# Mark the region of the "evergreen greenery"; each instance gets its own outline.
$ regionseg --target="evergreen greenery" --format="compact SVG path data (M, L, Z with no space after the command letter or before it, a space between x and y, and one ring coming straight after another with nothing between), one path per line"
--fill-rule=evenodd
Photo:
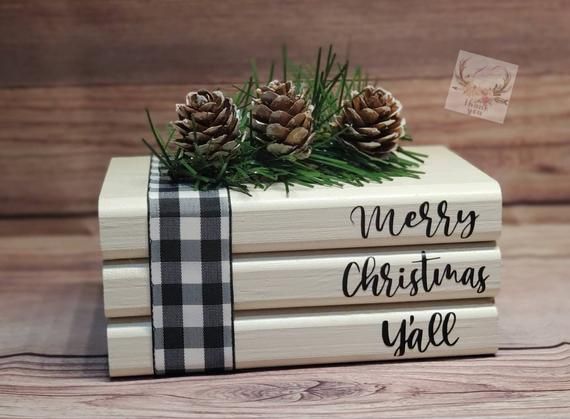
M297 65L288 58L286 48L283 48L281 74L283 80L291 79L298 91L305 91L305 97L312 104L315 136L310 157L301 161L290 155L277 157L267 152L264 144L255 139L251 129L251 106L256 90L264 81L260 81L256 65L252 64L251 77L241 86L235 86L237 91L234 101L238 111L241 136L238 151L223 160L211 161L198 153L188 154L173 141L176 131L170 124L164 136L156 129L148 112L148 121L157 146L153 146L142 140L161 161L175 181L191 183L196 189L209 189L226 187L248 193L251 187L266 188L276 183L283 183L288 192L291 185L303 185L311 187L315 185L341 186L345 184L362 185L368 182L380 182L389 181L397 177L410 177L417 178L422 174L420 166L426 156L400 147L393 153L381 160L370 158L343 144L338 138L339 132L334 132L330 122L340 110L344 101L351 98L351 91L361 91L369 83L360 68L350 71L348 60L339 64L336 54L330 46L325 54L319 48L315 66ZM275 65L271 64L267 82L275 78ZM400 140L411 141L411 137L407 134Z

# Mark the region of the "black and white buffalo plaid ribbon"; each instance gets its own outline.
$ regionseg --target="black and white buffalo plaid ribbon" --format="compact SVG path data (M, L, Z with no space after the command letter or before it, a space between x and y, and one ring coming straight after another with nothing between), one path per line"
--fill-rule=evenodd
M231 246L231 208L227 189L207 191L198 191L185 184L172 182L156 157L151 160L148 196L149 244L154 362L154 370L157 375L230 370L234 368Z

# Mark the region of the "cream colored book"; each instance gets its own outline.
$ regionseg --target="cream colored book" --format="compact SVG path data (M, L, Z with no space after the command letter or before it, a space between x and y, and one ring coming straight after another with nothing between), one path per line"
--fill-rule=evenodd
M294 309L243 311L235 313L234 330L235 369L268 367L366 361L396 360L412 358L494 354L497 349L497 310L491 299L480 299L451 302L372 305ZM150 318L115 319L108 324L109 373L112 377L146 375L153 374L152 329Z
M234 310L270 309L277 308L346 305L480 298L495 297L500 287L500 251L494 242L386 248L373 248L274 253L240 254L233 257L233 280ZM150 284L148 260L116 260L104 262L103 274L105 312L107 317L150 316Z
M288 196L282 185L276 185L264 191L252 189L252 197L236 191L230 191L232 211L232 250L233 254L291 251L475 242L497 240L501 227L501 191L497 182L446 148L439 146L408 147L409 149L429 155L421 168L425 173L420 179L398 178L381 184L371 183L361 187L347 185L343 187L293 187ZM101 245L104 259L148 258L147 189L150 157L112 158L99 199L99 214Z

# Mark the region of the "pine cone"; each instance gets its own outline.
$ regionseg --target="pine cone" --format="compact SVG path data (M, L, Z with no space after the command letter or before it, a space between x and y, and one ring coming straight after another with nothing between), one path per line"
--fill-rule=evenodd
M221 91L215 91L199 90L201 91L188 93L185 104L176 104L176 110L179 119L172 123L182 136L174 142L189 154L198 154L209 160L222 160L234 153L237 149L238 144L236 140L239 134L238 119L235 105L230 98L225 98Z
M304 159L309 157L311 150L310 146L314 137L313 128L312 108L301 95L297 94L291 81L283 82L275 80L256 90L257 97L254 101L252 112L252 126L255 137L266 144L267 151L277 156L292 155L299 159Z
M401 103L389 92L379 87L367 86L361 93L353 92L352 100L344 103L342 111L333 124L337 131L344 130L340 135L341 140L358 151L374 158L384 158L397 149L399 140L404 134L405 119L400 116L402 108Z

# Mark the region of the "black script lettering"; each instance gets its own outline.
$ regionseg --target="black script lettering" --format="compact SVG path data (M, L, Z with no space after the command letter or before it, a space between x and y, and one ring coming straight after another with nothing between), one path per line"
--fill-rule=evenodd
M438 286L441 285L441 281L432 281L430 285L427 277L428 269L427 262L440 259L440 257L427 258L425 251L421 251L421 260L412 261L412 263L421 263L421 269L418 271L422 273L418 279L417 276L418 269L413 271L413 281L414 285L415 293L409 295L416 295L419 288L417 283L421 283L423 290L427 293L431 292L432 288L436 285Z
M474 230L476 221L480 214L477 214L473 211L469 211L464 218L462 209L458 213L458 220L460 224L467 222L461 233L461 238L465 239L470 237Z
M388 297L393 297L398 293L406 293L413 297L421 292L430 293L434 288L442 285L444 281L453 281L458 284L474 289L479 293L483 293L486 289L486 282L489 276L486 272L486 266L473 267L468 266L459 271L453 268L451 264L447 264L440 268L430 269L429 262L441 259L441 257L428 257L425 251L421 251L421 258L410 263L419 264L418 268L407 270L403 267L399 267L397 275L391 276L392 266L388 261L377 267L376 257L368 256L361 265L358 261L351 261L346 265L342 278L342 291L345 297L353 297L359 293L369 292L376 297L383 294Z
M413 327L415 319L411 314L409 318L409 327L413 329L408 333L408 324L406 319L403 319L397 332L393 339L390 338L390 325L389 321L383 321L381 331L383 343L389 347L397 346L393 355L397 357L405 355L406 350L412 350L416 349L420 353L424 353L431 347L438 347L444 345L451 347L457 344L459 337L457 337L451 342L450 337L456 323L456 316L454 312L448 312L445 316L439 312L435 312L430 318L427 329L427 340L424 340L424 330L418 327Z
M396 218L395 210L392 208L385 211L378 205L373 208L369 216L364 206L355 206L350 213L350 220L352 224L359 224L361 237L367 239L373 230L380 232L387 230L390 236L398 236L406 229L413 229L418 227L423 224L424 233L426 237L433 237L438 234L448 237L454 234L458 227L462 226L460 237L464 239L468 238L472 235L475 228L476 221L479 216L475 211L471 210L467 212L459 209L453 219L448 213L448 202L444 200L438 203L435 216L429 216L430 204L426 201L420 204L417 211L409 211L404 215L401 226L396 226Z
M433 275L434 277L434 281L440 284L445 280L452 280L459 284L466 286L469 286L477 291L477 293L483 293L486 288L486 282L489 277L490 276L485 274L486 265L480 266L477 272L477 277L475 277L475 267L466 267L459 277L457 270L456 272L449 263L443 269L441 273L438 268L434 269Z
M359 289L358 285L351 293L349 290L349 284L350 272L353 267L359 272L361 272L360 268L358 264L358 263L353 261L348 264L345 268L343 275L342 285L343 291L344 296L349 298L355 296Z
M385 286L387 286L386 293L387 296L392 297L398 289L391 291L392 281L389 276L390 272L390 264L388 263L383 264L380 268L380 276L374 272L376 268L376 259L373 257L368 257L361 268L358 263L354 261L349 263L345 268L342 281L342 287L344 296L350 298L356 295L359 291L366 292L370 288L373 295L378 297L383 291ZM350 284L350 275L353 268L360 274L359 280L352 290Z
M486 282L489 277L488 273L487 275L484 274L486 266L481 266L478 270L478 281L477 293L483 293L486 289ZM472 284L470 285L474 287L477 284Z
M382 221L381 220L381 209L379 205L375 207L367 223L366 220L366 212L363 206L357 206L351 211L350 218L352 224L356 224L353 218L355 212L359 211L360 215L361 237L365 239L369 237L370 232L373 222L375 227L376 231L381 232L384 228L387 223L390 235L394 236L398 236L402 230L396 233L394 230L394 217L395 213L394 209L390 209Z

